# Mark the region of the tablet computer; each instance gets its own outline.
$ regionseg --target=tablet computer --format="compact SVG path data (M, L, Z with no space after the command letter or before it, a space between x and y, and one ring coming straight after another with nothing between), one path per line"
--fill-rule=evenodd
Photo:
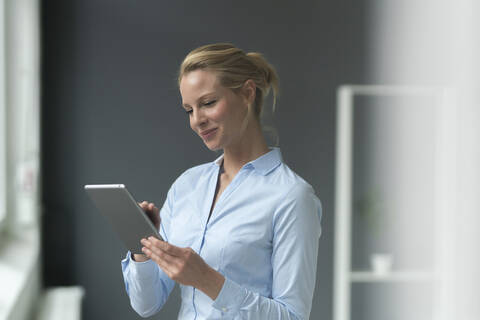
M142 253L140 239L152 236L162 239L158 231L141 207L138 204L123 184L106 184L98 185L85 185L84 187L87 193L93 201L100 212L107 218L114 230L122 241L127 249L134 253Z

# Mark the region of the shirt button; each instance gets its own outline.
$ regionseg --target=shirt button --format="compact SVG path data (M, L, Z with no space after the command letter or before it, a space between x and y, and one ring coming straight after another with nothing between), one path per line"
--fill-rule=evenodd
M223 307L222 306L222 310L223 312L227 312L229 310L227 308Z

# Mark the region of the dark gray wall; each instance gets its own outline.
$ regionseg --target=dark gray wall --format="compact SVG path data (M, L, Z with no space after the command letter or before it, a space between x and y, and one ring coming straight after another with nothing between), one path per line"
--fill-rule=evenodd
M363 1L248 1L236 2L224 1L90 0L50 1L42 3L43 31L43 91L42 105L44 272L45 285L81 284L86 288L83 319L136 319L124 291L120 262L126 252L105 220L100 216L84 193L82 186L88 183L125 183L139 200L147 199L162 205L167 190L176 177L187 168L213 159L218 155L209 151L190 130L186 114L182 111L175 79L178 65L188 51L202 44L223 41L232 42L247 51L260 51L277 67L281 82L281 91L274 122L279 132L282 151L288 165L313 185L324 205L323 234L320 242L317 283L311 319L332 319L332 288L335 108L335 89L341 83L362 83L365 78L365 15ZM179 299L177 291L157 318L174 319L178 309Z

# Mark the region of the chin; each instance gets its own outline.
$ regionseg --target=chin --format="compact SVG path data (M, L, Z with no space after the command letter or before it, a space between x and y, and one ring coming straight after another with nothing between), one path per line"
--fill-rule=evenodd
M207 148L212 151L216 151L224 149L220 146L216 145L210 145L206 144Z

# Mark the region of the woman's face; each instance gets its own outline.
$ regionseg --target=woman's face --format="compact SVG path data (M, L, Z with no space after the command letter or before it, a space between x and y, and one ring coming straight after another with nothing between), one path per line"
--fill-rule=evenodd
M247 101L244 97L221 85L215 73L203 70L195 70L184 75L181 80L180 85L180 91L182 98L182 105L188 114L192 130L199 135L210 150L216 150L223 149L239 141L243 135L242 128L242 124L247 114Z

